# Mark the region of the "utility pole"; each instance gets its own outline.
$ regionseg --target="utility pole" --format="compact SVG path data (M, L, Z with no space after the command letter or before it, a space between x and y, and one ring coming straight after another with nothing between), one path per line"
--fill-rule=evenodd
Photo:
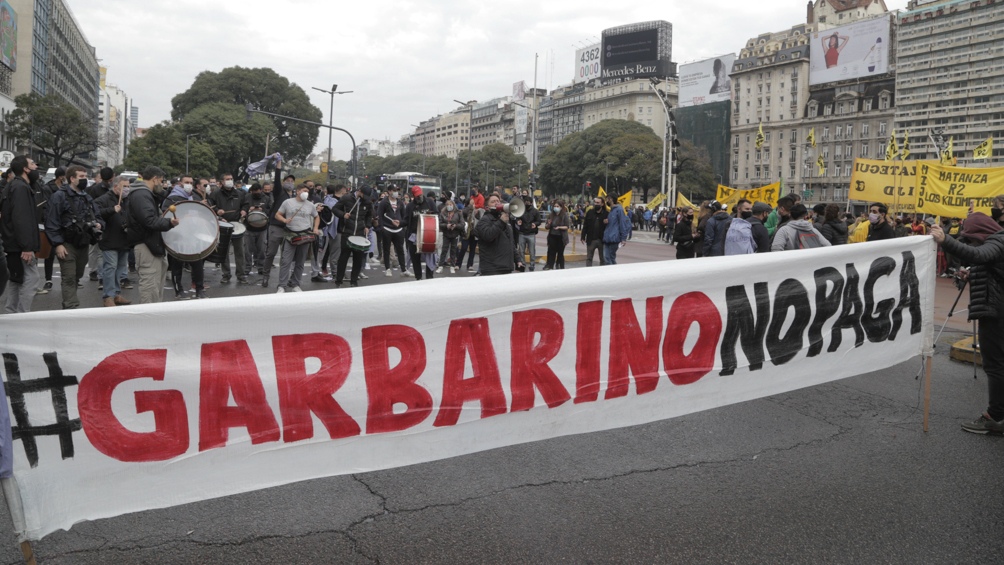
M333 84L330 91L315 87L312 87L313 89L330 95L329 122L328 126L329 132L329 137L327 151L327 158L326 163L329 168L330 166L332 155L332 150L333 100L335 94L346 94L354 92L350 91L337 92L337 84Z

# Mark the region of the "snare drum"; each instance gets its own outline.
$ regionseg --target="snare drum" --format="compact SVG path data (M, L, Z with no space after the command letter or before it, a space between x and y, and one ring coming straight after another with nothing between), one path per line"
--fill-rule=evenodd
M439 220L438 216L429 214L421 214L419 218L416 236L416 245L420 253L436 253L440 241Z
M260 230L266 228L268 224L268 218L266 213L257 210L251 212L247 215L246 222L248 227L253 230Z
M219 234L218 243L212 251L204 258L211 263L222 263L228 260L228 256L231 238L234 231L234 224L222 221L217 222Z
M346 246L353 250L358 251L368 252L371 245L370 241L366 237L360 236L351 236L347 238Z
M179 221L178 225L162 234L164 244L168 253L183 262L196 261L204 258L211 254L219 241L220 231L215 215L210 208L198 202L192 201L182 201L175 204L176 211L173 216L169 210L165 212L164 217L173 218L175 214Z
M241 239L244 235L247 229L243 223L234 223L233 226L233 232L231 236L231 240Z

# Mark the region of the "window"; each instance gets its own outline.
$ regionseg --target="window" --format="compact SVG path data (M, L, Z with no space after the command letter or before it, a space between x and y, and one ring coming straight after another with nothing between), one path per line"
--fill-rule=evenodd
M879 135L881 136L885 136L886 132L887 126L885 122L883 122L879 124Z
M843 154L842 150L842 146L838 145L836 145L834 149L836 158L839 159L841 158Z
M790 149L789 162L795 162L797 159L797 150L794 148Z
M884 95L879 98L879 109L884 110L889 109L890 103L889 96Z
M836 126L835 129L835 139L840 139L842 138L843 130L843 126Z
M862 125L862 137L866 139L869 135L870 128L870 124L867 124L867 123Z
M863 144L862 145L860 151L860 157L865 158L867 158L869 154L869 146L867 143Z
M832 106L831 104L827 104L825 105L824 106L824 116L828 116L832 115Z
M869 99L864 100L863 105L863 111L870 111L872 110L873 100L869 98Z
M851 176L851 165L845 165L844 167L844 171L843 176L847 177Z
M797 130L791 130L790 133L790 140L789 138L790 143L797 143Z
M849 123L846 127L846 133L848 138L852 138L853 136L853 125Z
M789 179L793 179L794 178L796 173L796 169L793 167L792 166L789 170Z
M829 138L829 127L827 126L823 128L822 140L828 140Z

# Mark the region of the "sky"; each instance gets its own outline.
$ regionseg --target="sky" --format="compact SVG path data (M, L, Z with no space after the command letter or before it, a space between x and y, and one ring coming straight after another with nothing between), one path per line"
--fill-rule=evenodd
M139 127L148 127L170 118L171 98L189 88L198 73L233 67L269 67L303 88L328 121L331 97L310 87L353 92L334 97L333 125L349 130L359 144L366 139L399 139L421 121L458 108L455 100L485 100L511 94L513 82L524 80L533 87L535 53L538 57L537 87L549 89L573 82L575 49L599 42L602 29L649 20L666 20L673 24L672 60L681 64L741 50L748 39L763 33L785 30L806 20L806 0L669 0L662 2L627 0L509 0L501 3L478 0L368 0L361 2L318 0L175 0L171 2L139 2L135 0L65 0L108 73L107 81L123 89L140 109ZM333 159L348 159L352 147L345 135L336 131L333 140ZM889 10L905 9L907 0L885 0ZM319 133L317 149L327 148L327 132Z

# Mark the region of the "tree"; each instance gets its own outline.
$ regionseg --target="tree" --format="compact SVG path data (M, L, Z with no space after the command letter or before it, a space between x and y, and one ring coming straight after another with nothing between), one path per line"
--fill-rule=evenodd
M269 68L254 68L230 67L218 72L204 71L198 75L190 88L172 99L172 118L185 124L185 133L201 133L189 122L198 109L209 104L224 104L239 108L242 119L245 114L244 108L249 102L255 109L318 123L322 121L323 114L320 109L310 103L309 97L303 89ZM269 152L280 151L287 162L303 161L311 153L318 139L318 126L268 116L278 137L269 147ZM264 155L265 134L247 142L250 155Z
M717 190L715 173L706 149L700 146L696 146L687 140L681 140L681 145L678 150L677 160L679 171L676 181L677 192L689 196L693 196L692 201L699 203L702 200L714 198Z
M628 179L624 185L613 192L625 192L630 189L630 179L639 178L639 183L651 176L646 173L649 169L645 162L652 161L661 169L661 141L650 128L637 122L611 119L602 121L584 130L565 137L558 144L545 148L537 165L541 190L547 195L582 194L584 184L587 180L592 182L594 189L599 186L606 170L603 157L618 156L617 167L624 167L624 177L614 173L614 178ZM632 144L632 148L620 153L616 148L618 141ZM658 145L658 150L652 150L651 139ZM634 176L637 171L641 176Z
M185 136L178 125L164 122L148 129L146 135L140 138L133 139L129 146L128 153L123 165L123 170L142 171L146 166L153 165L160 167L170 176L184 174L186 161L185 146ZM196 177L210 177L216 175L219 162L210 144L197 137L191 137L189 141L189 171Z
M213 102L201 105L187 114L184 122L180 124L181 131L187 134L198 134L197 139L210 145L218 161L214 170L216 174L230 173L236 175L240 167L251 161L263 159L266 137L276 133L274 124L268 117L260 114L253 114L251 120L247 120L245 108L236 105L219 102ZM184 145L182 137L182 150Z
M18 144L34 145L44 154L52 157L52 164L55 168L72 161L75 156L95 151L100 145L95 116L86 116L73 106L55 94L43 96L33 93L16 96L15 100L16 108L8 114L5 121L8 135L16 140Z

